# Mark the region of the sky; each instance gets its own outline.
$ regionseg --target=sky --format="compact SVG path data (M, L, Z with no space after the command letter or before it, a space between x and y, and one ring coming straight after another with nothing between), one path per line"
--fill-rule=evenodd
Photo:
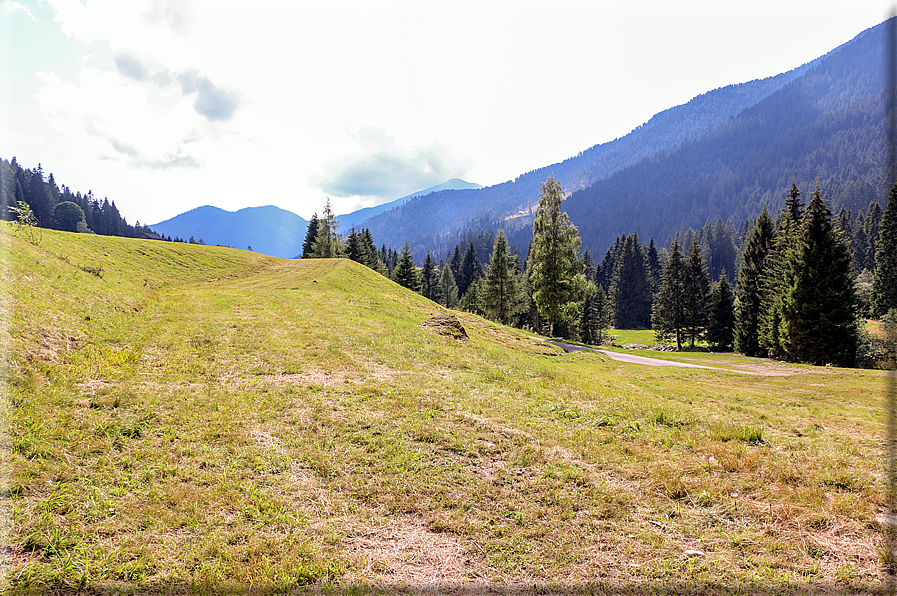
M486 186L501 183L626 134L660 112L716 88L779 74L821 56L892 15L896 3L879 0L630 1L626 0L325 0L254 0L0 0L0 157L53 174L57 183L112 200L130 223L154 224L204 204L230 210L272 204L307 217L322 211L328 198L337 214L389 201L457 177Z

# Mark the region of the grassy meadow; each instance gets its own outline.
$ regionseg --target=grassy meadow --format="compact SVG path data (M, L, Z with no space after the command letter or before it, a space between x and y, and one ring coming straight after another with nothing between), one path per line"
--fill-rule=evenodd
M882 478L885 374L879 371L793 366L726 354L653 354L717 367L713 369L649 367L617 362L591 351L566 354L520 331L457 312L471 339L460 342L421 328L419 323L445 309L348 260L284 261L240 250L45 231L35 246L0 224L4 346L3 589L7 593L80 589L175 593L232 590L352 593L418 591L424 586L458 592L553 590L598 593L740 593L875 592L883 586L884 536L875 518L886 512Z

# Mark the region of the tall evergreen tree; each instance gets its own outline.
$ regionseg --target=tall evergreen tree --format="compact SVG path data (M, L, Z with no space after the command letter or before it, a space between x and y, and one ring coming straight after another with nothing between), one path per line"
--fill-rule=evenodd
M695 238L692 242L691 249L685 263L685 325L690 344L693 348L697 338L707 325L709 312L710 284L706 266L703 256L702 249L698 241Z
M865 234L867 242L866 248L865 263L867 268L874 268L876 265L876 255L878 243L880 236L880 226L883 215L880 204L876 201L871 201L868 207L865 218Z
M457 280L459 295L463 296L467 291L471 284L482 276L482 265L476 254L475 246L473 242L469 242L461 260L459 274Z
M406 242L392 275L392 280L404 287L419 293L421 286L421 280L411 253L409 243Z
M553 335L555 324L569 322L575 315L583 292L587 283L577 256L581 243L577 229L561 209L563 190L560 183L552 176L542 184L538 209L533 225L533 241L534 263L531 279L534 300L540 312L550 324L549 333Z
M438 284L436 265L429 250L428 251L421 270L421 294L425 297L431 300L436 300Z
M614 258L614 271L610 289L610 299L613 306L614 326L619 329L645 329L651 327L652 294L645 256L637 234L633 234L625 238L621 253Z
M786 356L782 335L782 312L788 266L788 253L799 240L803 205L800 199L801 193L793 183L786 197L786 204L778 218L773 248L767 257L767 265L764 270L762 281L760 328L760 344L767 356L781 358Z
M499 230L495 240L488 270L482 286L479 298L480 304L487 316L504 324L509 324L511 317L519 310L520 302L516 260L510 253L505 235L503 230Z
M458 308L458 289L450 265L446 262L442 268L439 280L439 289L442 304L448 308L453 309Z
M583 304L579 324L579 332L581 341L588 344L599 345L603 343L606 331L610 324L610 316L605 293L600 285L589 284Z
M652 294L658 292L662 278L662 269L657 248L653 237L651 237L646 252L646 260L648 275L652 290Z
M734 306L735 299L728 281L725 271L720 274L719 281L713 285L710 297L709 313L706 338L709 343L715 346L718 351L729 351L733 346L735 321Z
M772 218L764 205L760 214L756 219L747 240L738 276L737 297L735 312L735 347L747 356L762 356L760 340L760 321L764 274L768 265L767 260L773 248L775 236L775 228Z
M855 360L858 333L849 249L841 234L833 229L830 211L823 201L817 184L802 220L796 243L787 253L782 302L782 312L779 337L784 352L791 360L821 364L830 362L849 365Z
M685 266L677 238L663 267L660 286L653 302L652 315L652 326L659 341L663 341L669 334L675 334L677 349L681 351L683 334L686 326Z
M301 258L312 258L314 251L314 242L317 235L318 223L318 216L316 212L309 221L304 241L302 245L302 251Z
M337 258L341 256L342 250L341 239L337 232L339 224L332 210L330 199L327 199L324 210L318 221L317 229L315 239L313 245L313 256L317 258Z
M891 308L897 308L897 183L890 191L884 214L881 220L876 254L871 301L873 316L882 318Z

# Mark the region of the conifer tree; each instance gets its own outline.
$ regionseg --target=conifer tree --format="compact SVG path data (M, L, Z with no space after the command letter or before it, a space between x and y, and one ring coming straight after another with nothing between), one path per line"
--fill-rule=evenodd
M686 327L685 292L685 266L677 238L664 265L661 278L661 283L653 302L652 315L652 326L658 341L662 341L670 334L675 334L677 349L681 351L683 333Z
M876 267L876 256L878 243L880 236L880 226L883 215L880 204L876 201L873 201L869 204L865 218L866 253L864 261L867 267L872 268Z
M610 322L610 316L607 306L606 296L601 286L589 284L583 304L578 329L581 341L588 344L599 345L603 343L606 331Z
M833 229L830 211L823 201L818 184L803 216L794 247L787 252L783 288L780 331L779 335L782 349L790 359L819 365L829 363L852 364L855 359L858 333L849 249L840 233Z
M582 261L583 271L587 281L595 283L597 270L590 250L586 248L583 253L581 261Z
M302 251L301 258L313 258L314 242L317 234L318 222L318 216L316 212L309 221L304 241L302 247Z
M458 289L450 265L446 262L443 266L439 279L439 288L441 296L441 303L448 308L453 309L458 308Z
M519 309L520 298L518 284L516 259L510 254L506 238L503 230L499 230L495 240L488 270L481 288L479 299L480 304L487 316L504 324L509 324L511 318Z
M425 297L431 300L436 300L436 296L438 285L438 280L435 263L428 249L421 271L421 294Z
M880 226L875 262L871 300L873 315L877 317L883 317L891 308L897 308L897 183L890 192Z
M467 292L470 285L480 278L483 272L482 264L477 257L474 242L469 242L461 260L459 272L456 281L458 285L459 295L464 296Z
M561 209L563 190L552 174L546 182L542 183L538 211L533 223L533 242L534 264L530 280L533 288L533 297L538 309L549 323L549 333L553 335L555 324L569 322L575 315L587 282L577 258L581 242L577 229Z
M690 341L690 345L694 347L696 339L707 325L709 312L710 284L706 266L701 247L698 241L693 239L690 252L685 263L685 321L686 331Z
M748 237L743 255L743 260L738 276L734 339L736 348L747 356L762 356L760 340L760 327L761 305L763 286L762 281L768 264L767 260L773 248L775 233L774 223L769 213L764 205Z
M332 210L330 199L328 198L325 205L324 211L318 221L315 239L313 245L313 256L316 258L337 258L341 256L342 251L341 240L336 231L338 228L339 224Z
M709 313L706 338L709 343L715 346L718 351L729 351L733 345L735 320L734 307L735 299L726 276L725 270L723 270L717 283L713 285L710 297Z
M778 218L773 248L767 258L767 265L764 270L762 281L760 328L760 345L767 355L774 358L781 358L786 356L782 335L782 313L788 265L788 253L799 239L803 205L800 199L801 193L793 182L785 199L786 204Z
M614 257L614 270L610 290L610 298L613 306L614 326L619 329L643 329L651 327L652 292L643 248L638 239L638 234L634 233L624 239L620 255Z
M651 284L652 294L658 292L662 277L662 268L655 242L653 237L651 237L646 252L646 260L649 280Z
M392 275L392 280L404 287L419 293L421 286L421 281L419 272L418 272L411 253L409 243L406 242Z

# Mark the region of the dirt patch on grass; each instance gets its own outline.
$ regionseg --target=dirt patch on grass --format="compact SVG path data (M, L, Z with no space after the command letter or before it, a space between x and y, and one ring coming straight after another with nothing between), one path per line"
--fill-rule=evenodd
M471 566L472 562L465 548L451 534L431 532L421 518L413 516L405 516L387 522L348 539L347 546L357 564L343 579L349 583L360 583L389 586L424 586L428 584L458 583L476 580L480 577Z
M326 371L316 368L311 368L302 373L286 374L273 374L259 375L252 378L235 378L230 380L233 384L242 386L247 385L268 384L277 387L285 387L295 385L318 385L329 388L349 384L361 384L371 380L383 382L392 378L397 372L385 366L379 365L372 365L366 370L356 370L348 371L344 370Z

